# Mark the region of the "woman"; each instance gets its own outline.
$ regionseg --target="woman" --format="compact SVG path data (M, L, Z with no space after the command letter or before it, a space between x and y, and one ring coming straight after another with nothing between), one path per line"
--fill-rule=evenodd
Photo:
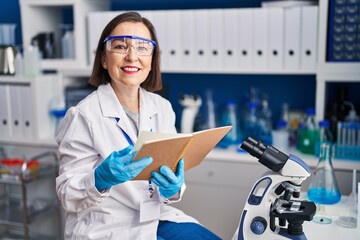
M218 237L200 225L196 220L179 210L168 205L172 202L179 201L185 189L183 159L179 163L175 174L168 167L162 166L159 173L153 171L151 181L130 181L152 162L152 157L147 157L133 162L132 146L136 142L139 131L175 132L175 115L169 102L151 91L160 90L162 86L159 62L159 48L153 25L137 13L129 12L117 16L105 27L98 43L93 70L89 82L99 88L75 106L68 110L57 135L57 140L59 145L60 173L56 180L57 193L66 212L65 239L219 239Z

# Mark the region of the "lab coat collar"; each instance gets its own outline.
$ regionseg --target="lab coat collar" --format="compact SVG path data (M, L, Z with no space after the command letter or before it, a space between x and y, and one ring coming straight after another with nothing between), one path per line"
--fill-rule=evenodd
M101 107L102 113L104 117L118 118L120 120L116 123L122 130L126 132L133 142L134 144L137 139L137 135L133 130L130 123L128 118L123 108L118 100L114 91L110 84L100 85L97 90L99 98L99 102ZM140 120L139 131L151 131L153 128L151 118L158 113L158 110L151 95L153 93L149 93L144 89L140 88L139 95L140 93Z

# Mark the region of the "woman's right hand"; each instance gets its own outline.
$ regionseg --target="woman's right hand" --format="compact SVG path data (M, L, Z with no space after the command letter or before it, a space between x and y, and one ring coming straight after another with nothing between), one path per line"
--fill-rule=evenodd
M95 170L95 187L100 191L121 183L123 183L132 179L138 175L142 170L150 164L154 160L150 157L146 157L135 161L133 159L137 152L131 152L133 146L129 146L119 151L115 151L110 154Z

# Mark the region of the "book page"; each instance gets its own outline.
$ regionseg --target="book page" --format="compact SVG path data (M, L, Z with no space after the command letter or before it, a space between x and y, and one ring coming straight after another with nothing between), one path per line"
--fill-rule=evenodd
M192 134L169 134L170 138L166 138L155 140L144 141L140 149L134 158L134 160L149 156L153 157L153 162L148 166L136 177L132 180L149 180L151 177L151 172L156 171L158 172L160 167L164 165L168 166L174 173L180 159L184 157L185 171L194 167L200 164L206 156L216 145L230 130L232 126L222 127L214 128L196 132ZM160 136L166 136L166 134L154 134Z
M148 143L154 141L166 139L170 139L182 137L190 136L193 134L177 133L169 133L155 132L141 131L139 134L137 141L134 146L133 150L131 151L139 151L143 144L146 142Z
M152 142L145 142L134 158L134 161L144 157L150 156L153 158L153 162L148 166L136 177L132 180L149 180L151 177L151 172L155 171L159 172L160 167L164 165L168 166L171 169L176 169L177 164L183 154L184 151L187 147L193 137L191 136L187 136L185 137L168 139L164 139Z
M185 171L190 169L198 165L203 161L206 156L221 140L227 133L231 130L232 126L226 126L222 127L214 128L193 133L193 138L191 143L188 147L186 151L183 156L185 165Z

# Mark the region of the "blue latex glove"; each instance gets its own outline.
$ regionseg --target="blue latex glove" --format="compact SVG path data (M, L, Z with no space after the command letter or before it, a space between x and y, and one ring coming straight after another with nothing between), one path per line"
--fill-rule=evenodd
M133 159L137 152L130 153L132 149L132 145L119 151L115 151L110 154L95 170L95 184L96 188L100 191L118 184L123 183L130 180L135 177L146 167L153 161L151 157L147 157L134 161Z
M152 176L151 181L155 183L158 187L160 192L160 195L166 198L169 198L177 193L180 189L184 182L184 161L185 160L181 159L178 164L176 174L172 171L169 167L165 166L160 167L160 173L156 172L152 172L151 174Z

